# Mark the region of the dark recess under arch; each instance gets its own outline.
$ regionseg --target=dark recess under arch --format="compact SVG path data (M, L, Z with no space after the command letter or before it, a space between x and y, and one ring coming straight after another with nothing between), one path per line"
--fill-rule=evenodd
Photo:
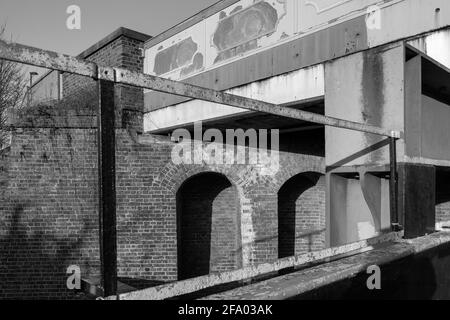
M208 172L195 175L184 182L177 192L178 277L181 280L209 274L213 272L221 272L238 268L241 262L240 245L240 225L238 199L236 189L225 176L221 174Z

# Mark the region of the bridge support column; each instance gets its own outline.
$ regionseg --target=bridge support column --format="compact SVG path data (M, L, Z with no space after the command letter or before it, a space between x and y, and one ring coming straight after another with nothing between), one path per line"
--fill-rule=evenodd
M435 232L435 200L436 186L435 167L428 165L410 164L404 163L399 165L399 215L405 230L405 238L409 239L419 237Z
M104 296L111 296L117 294L117 248L116 225L116 203L115 172L115 114L114 91L114 82L103 80L98 80L99 104L97 116L98 126L98 159L99 181L99 226L102 285L104 292Z

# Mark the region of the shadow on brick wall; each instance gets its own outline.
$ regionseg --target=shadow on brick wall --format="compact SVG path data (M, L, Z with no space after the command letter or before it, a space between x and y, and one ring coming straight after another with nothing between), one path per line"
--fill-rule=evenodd
M71 299L76 298L76 294L68 290L66 286L67 277L66 272L68 266L79 260L81 246L87 231L85 222L81 232L77 237L62 239L46 232L45 225L41 227L39 232L30 235L30 228L21 223L25 207L17 204L13 211L8 230L7 236L0 239L0 299ZM52 220L46 223L51 224Z
M320 225L325 215L324 200L324 191L323 176L319 173L313 173L309 172L296 175L286 182L280 189L278 193L278 228L279 232L278 241L278 256L280 259L322 249L324 249L322 240L324 225ZM321 197L319 191L323 192Z

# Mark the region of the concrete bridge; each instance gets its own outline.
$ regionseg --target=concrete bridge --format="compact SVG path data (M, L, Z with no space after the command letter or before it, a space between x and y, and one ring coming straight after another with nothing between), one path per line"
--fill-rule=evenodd
M116 83L106 88L108 100L103 106L115 119L114 152L116 206L104 200L117 214L117 271L120 282L127 285L125 290L148 288L122 297L157 297L146 293L183 287L186 281L199 290L270 276L275 278L223 293L211 293L207 298L243 297L298 298L317 288L317 296L338 296L332 285L364 272L368 262L388 266L429 253L438 278L441 273L433 252L447 247L447 234L429 235L450 221L449 178L450 157L449 138L450 70L450 4L445 0L359 1L222 1L155 38L126 29L119 29L74 59L65 60L65 67L75 65L83 72L64 69L61 64L48 66L65 74L49 74L35 86L36 105L14 116L10 124L12 144L2 151L2 170L0 195L2 256L0 275L2 297L27 297L71 298L74 294L65 288L66 267L79 264L85 279L96 278L101 274L98 216L105 208L97 206L99 196L107 196L98 180L97 119L99 79ZM226 129L279 130L279 169L264 175L259 164L238 164L233 151L233 165L202 163L173 163L173 150L181 143L172 132L182 128L198 142L211 129L226 136ZM192 88L182 97L173 95L184 85L166 79L198 85L207 89ZM236 101L263 105L265 113L255 107L242 109ZM39 104L39 97L48 97L50 90L62 94ZM298 271L294 268L323 263L325 258L333 262ZM195 123L202 121L201 138L196 139ZM381 239L384 247L361 253L373 245ZM141 72L154 77L152 91ZM197 292L192 291L159 296L169 298ZM40 55L30 55L33 64L43 63ZM391 235L401 227L403 241ZM171 94L162 92L161 83L168 86ZM242 146L248 154L252 148L244 141ZM217 141L200 141L201 145L210 146ZM356 295L356 289L341 297ZM384 258L395 252L395 260ZM289 275L277 277L288 268ZM334 270L342 271L329 279Z

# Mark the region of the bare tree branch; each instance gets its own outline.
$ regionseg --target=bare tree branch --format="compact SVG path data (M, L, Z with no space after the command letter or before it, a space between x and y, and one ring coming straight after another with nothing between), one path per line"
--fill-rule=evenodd
M4 129L6 121L6 110L11 109L21 109L24 105L26 94L26 79L23 70L19 64L0 59L0 148L6 141L7 137L7 133ZM4 39L5 29L4 25L0 27L0 39Z

